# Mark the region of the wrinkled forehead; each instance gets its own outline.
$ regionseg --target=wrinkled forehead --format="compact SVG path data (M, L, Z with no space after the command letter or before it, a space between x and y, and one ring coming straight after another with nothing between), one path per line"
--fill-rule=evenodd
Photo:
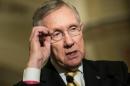
M76 17L74 12L72 12L74 11L69 8L65 6L60 7L62 8L56 10L49 14L47 16L43 18L41 24L42 22L42 25L47 27L50 28L54 28L63 27L61 28L66 27L67 27L73 24L73 25L78 24L79 24L79 21L77 19L77 17Z

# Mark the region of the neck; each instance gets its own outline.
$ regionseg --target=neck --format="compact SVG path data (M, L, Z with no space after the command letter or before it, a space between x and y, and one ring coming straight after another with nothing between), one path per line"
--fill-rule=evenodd
M60 65L55 59L51 58L51 62L54 66L57 70L58 69L63 70L61 72L73 71L77 71L81 64L78 65L73 67L63 66L65 65Z

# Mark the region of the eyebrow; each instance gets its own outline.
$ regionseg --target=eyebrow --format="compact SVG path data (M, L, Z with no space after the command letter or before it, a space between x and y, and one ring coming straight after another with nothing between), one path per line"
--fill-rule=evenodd
M62 29L54 28L53 32L49 34L52 34L58 31L58 32L62 32Z
M70 24L68 28L77 27L79 26L76 24L71 24L71 26Z
M78 27L78 24L71 24L66 28L68 29L74 27ZM53 32L57 31L61 31L59 32L63 31L60 27L59 28L55 28L54 27Z

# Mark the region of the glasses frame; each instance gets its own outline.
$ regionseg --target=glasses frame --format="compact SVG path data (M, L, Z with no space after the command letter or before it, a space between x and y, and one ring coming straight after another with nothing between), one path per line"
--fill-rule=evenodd
M76 29L77 28L79 32L79 34L75 34L75 35L70 34L70 30L69 32L70 29L67 29L68 34L72 37L74 37L80 35L81 31L81 25L77 25ZM65 33L61 32L62 33L62 37L60 39L56 40L52 37L54 37L52 32L50 35L51 39L51 40L55 41L51 43L53 43L57 42L61 40L65 37Z

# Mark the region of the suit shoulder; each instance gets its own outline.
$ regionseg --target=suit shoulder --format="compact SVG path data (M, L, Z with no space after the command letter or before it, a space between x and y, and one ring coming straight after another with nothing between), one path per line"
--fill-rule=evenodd
M100 60L96 61L88 60L84 60L83 63L86 67L89 67L94 70L104 72L115 72L126 71L127 73L128 69L126 64L124 63L126 62L120 61L112 61Z
M95 60L97 61L89 60L83 60L83 63L95 66L99 67L108 66L127 66L125 62L123 61L116 61L102 60Z

